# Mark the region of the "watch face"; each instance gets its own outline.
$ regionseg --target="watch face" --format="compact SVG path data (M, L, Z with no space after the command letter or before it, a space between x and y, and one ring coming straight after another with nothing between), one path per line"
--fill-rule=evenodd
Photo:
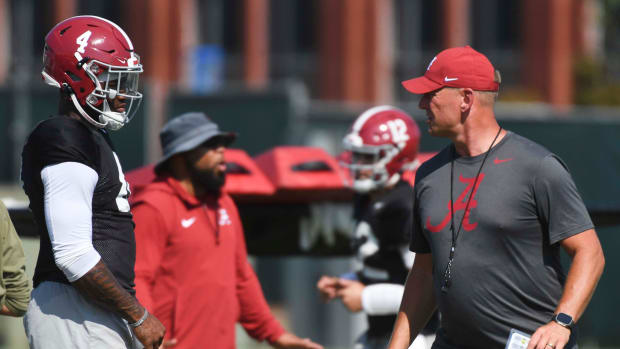
M572 324L572 317L564 313L558 313L556 316L556 321L566 325L568 325Z

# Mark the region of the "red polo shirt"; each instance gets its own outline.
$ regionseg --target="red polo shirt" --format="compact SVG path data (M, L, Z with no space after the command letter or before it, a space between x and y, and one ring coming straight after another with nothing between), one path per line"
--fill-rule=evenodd
M254 271L248 262L243 230L235 204L228 195L208 196L200 200L188 194L177 181L170 177L158 179L144 188L133 200L132 211L135 223L136 251L135 277L136 295L140 302L162 322L167 330L166 339L175 338L179 341L175 348L207 348L235 349L235 323L240 322L250 336L258 340L274 341L285 331L271 314Z

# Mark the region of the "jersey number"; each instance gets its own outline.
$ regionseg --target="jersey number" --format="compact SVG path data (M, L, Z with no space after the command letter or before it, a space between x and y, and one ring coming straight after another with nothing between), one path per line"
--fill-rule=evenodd
M390 130L392 137L392 141L395 143L405 142L410 139L407 133L407 126L403 120L399 119L395 119L393 120L388 120L387 124Z
M125 179L121 166L120 162L116 154L117 153L113 153L117 166L119 174L119 180L121 183L121 187L117 196L116 199L117 206L120 212L129 212L130 210L128 199L130 192L129 186Z

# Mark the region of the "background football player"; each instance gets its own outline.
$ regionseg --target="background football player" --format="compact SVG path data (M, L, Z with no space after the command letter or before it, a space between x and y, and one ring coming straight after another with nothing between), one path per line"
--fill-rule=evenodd
M343 141L344 148L349 152L345 166L349 168L352 188L355 192L354 203L354 218L356 222L353 245L357 255L355 272L338 277L322 276L316 286L325 301L339 299L350 312L362 311L367 315L368 329L355 344L355 348L383 348L387 346L402 297L405 280L413 263L414 255L408 249L412 221L413 193L411 185L401 177L404 171L415 169L420 132L416 124L406 112L391 106L378 106L363 112L355 121ZM413 344L412 348L429 348L434 338L436 318Z

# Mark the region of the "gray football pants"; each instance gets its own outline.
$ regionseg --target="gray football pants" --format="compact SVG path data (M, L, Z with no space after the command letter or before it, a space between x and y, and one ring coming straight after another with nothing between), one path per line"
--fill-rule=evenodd
M143 348L125 321L119 315L105 310L89 302L73 287L69 285L55 282L43 282L35 288L25 316L23 320L26 333L31 349L107 348L132 349L139 349Z

